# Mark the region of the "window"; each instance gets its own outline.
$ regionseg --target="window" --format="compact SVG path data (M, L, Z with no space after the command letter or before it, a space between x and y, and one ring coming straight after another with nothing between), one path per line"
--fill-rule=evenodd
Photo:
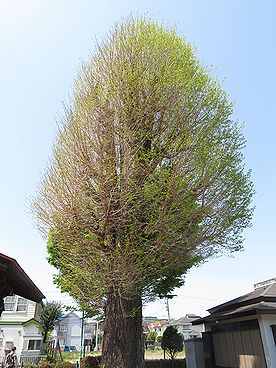
M19 297L18 300L17 305L17 309L16 309L17 311L26 312L27 310L27 300L24 298Z
M41 342L41 340L29 340L28 346L28 350L40 350Z
M87 327L85 324L84 331L86 334L91 333L92 333L92 326L91 325L87 325Z
M67 325L61 325L60 324L59 331L64 332L68 331L67 330Z
M4 310L7 311L12 311L12 312L14 311L15 301L15 295L11 295L13 296L7 296L4 300Z
M6 341L5 346L5 350L10 350L14 347L14 343L11 341Z
M183 331L185 330L187 330L185 331L190 330L190 325L189 324L185 324L184 326L183 324Z

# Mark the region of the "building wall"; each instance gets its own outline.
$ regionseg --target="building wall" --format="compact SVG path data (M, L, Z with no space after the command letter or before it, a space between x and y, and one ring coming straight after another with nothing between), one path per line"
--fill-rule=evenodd
M66 326L66 331L60 331L59 326L57 326L57 333L56 338L58 338L61 346L67 345L68 346L76 346L78 350L80 348L81 326L81 320L79 316L78 316L74 313L69 313L66 317L65 316L59 324L61 326Z
M184 323L186 324L177 325L173 325L178 331L180 333L184 336L184 340L191 339L189 338L196 337L202 337L202 332L204 332L204 325L202 324L193 326L192 323Z
M42 336L41 332L37 326L36 322L31 322L26 325L15 324L11 325L0 324L1 331L0 346L0 355L1 361L5 355L10 349L10 348L15 346L17 349L17 356L19 357L23 355L27 356L28 355L39 354L39 349L33 349L29 350L29 340L38 341L42 341ZM33 347L40 346L36 342Z
M276 325L276 315L261 315L259 318L259 322L262 339L266 358L267 368L275 368L276 366L276 348L274 339L271 327L271 325Z
M16 322L24 322L36 317L40 317L38 315L41 307L37 306L37 303L25 299L27 303L26 310L27 311L17 311L16 308L17 310L18 301L20 297L16 296L15 295L15 300L14 307L13 311L3 311L0 318L0 324L3 320L3 322L7 321Z
M17 349L17 353L18 357L23 354L27 355L30 354L39 353L39 351L29 351L29 340L37 340L41 341L42 337L41 332L34 321L24 325L24 323L34 318L39 320L41 312L41 305L21 297L15 295L4 299L4 302L8 303L9 310L3 311L0 318L0 359L2 359L11 348L15 346ZM35 342L34 347L39 346L39 344ZM22 309L22 303L24 303L24 307Z
M225 322L211 325L214 354L214 359L217 367L234 368L273 368L271 367L267 367L265 357L266 353L263 348L262 339L258 320L256 318L250 320L246 319L234 322Z

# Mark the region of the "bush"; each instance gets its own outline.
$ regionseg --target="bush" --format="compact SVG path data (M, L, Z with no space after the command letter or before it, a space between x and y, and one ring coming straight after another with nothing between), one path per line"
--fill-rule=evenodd
M167 327L163 335L161 346L163 350L165 350L170 357L173 361L178 352L183 351L183 339L184 341L183 335L178 332L177 329L172 326L168 326L170 327Z
M157 343L161 343L162 341L163 336L157 336L156 341Z
M39 362L38 367L41 368L54 368L54 364L53 363L49 363L46 359L41 359Z
M55 364L55 368L76 368L76 364L74 363L72 363L64 361L60 361Z
M147 336L146 340L148 341L152 341L155 342L157 337L157 333L154 331L152 331L148 333Z
M81 361L80 368L99 368L100 366L100 357L90 356L85 356L85 357L81 359Z

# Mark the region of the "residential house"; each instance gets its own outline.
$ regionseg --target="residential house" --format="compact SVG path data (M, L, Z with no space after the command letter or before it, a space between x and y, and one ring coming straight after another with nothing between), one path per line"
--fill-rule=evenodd
M173 319L170 321L170 325L174 327L184 336L184 340L190 339L193 338L198 338L202 336L202 332L204 331L204 324L202 324L194 326L192 324L193 321L198 319L202 317L192 314L186 314L185 316L178 319Z
M158 319L156 320L151 322L148 326L149 333L150 332L156 332L157 334L157 336L162 336L165 330L168 326L168 320L166 319Z
M81 341L82 319L77 313L73 312L69 312L61 317L56 326L55 339L58 339L62 350L65 346L72 347L76 347L77 350L80 350L81 346ZM88 318L84 319L83 334L83 343L87 352L93 350L93 336L102 333L101 326L95 319Z
M2 361L6 353L10 351L15 345L17 348L17 354L23 362L23 356L39 355L40 347L42 337L38 320L41 306L40 304L44 296L20 266L16 260L0 253L0 343L0 361Z
M157 317L150 316L146 316L144 317L143 318L143 325L147 326L148 325L152 322L157 320Z
M16 260L1 253L0 254L0 316L4 308L4 301L3 299L7 296L15 294L27 299L35 302L40 303L45 297L28 276L20 266Z
M25 357L30 357L39 356L41 344L43 338L42 331L39 320L41 309L41 304L28 300L25 298L15 295L5 297L4 302L4 310L0 318L0 358L2 362L4 356L15 346L17 349L17 354L23 362Z
M192 321L194 326L204 323L206 331L203 335L203 342L206 368L212 368L225 367L238 368L242 367L251 368L276 368L276 362L276 278L255 284L255 290L247 294L222 304L209 309L209 315L198 320Z

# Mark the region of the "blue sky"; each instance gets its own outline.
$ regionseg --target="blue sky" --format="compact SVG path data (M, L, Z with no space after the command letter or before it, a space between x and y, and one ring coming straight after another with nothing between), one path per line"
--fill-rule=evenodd
M251 168L256 191L254 202L256 208L252 227L245 232L244 252L235 254L234 258L221 257L210 261L199 268L192 269L186 280L186 286L177 291L179 295L170 302L171 316L177 317L187 313L198 313L202 315L207 308L250 291L254 283L276 276L275 217L276 202L274 192L276 184L275 121L276 111L275 96L276 76L275 72L276 58L275 46L276 36L276 25L275 21L276 3L272 1L228 1L202 0L194 1L178 0L164 1L60 0L1 0L0 5L0 125L1 129L0 160L1 175L0 186L0 252L14 256L49 299L60 297L51 282L53 271L46 261L45 242L37 230L28 208L28 198L34 194L49 157L56 132L56 120L62 113L62 101L66 101L72 90L73 81L82 60L86 60L95 43L95 39L101 40L115 22L132 12L142 14L147 13L154 18L177 28L197 49L197 54L205 65L213 66L215 74L221 79L226 78L225 88L236 104L234 117L245 124L244 133L248 143L245 152L247 168ZM163 302L150 304L145 310L145 314L164 315L165 310Z

